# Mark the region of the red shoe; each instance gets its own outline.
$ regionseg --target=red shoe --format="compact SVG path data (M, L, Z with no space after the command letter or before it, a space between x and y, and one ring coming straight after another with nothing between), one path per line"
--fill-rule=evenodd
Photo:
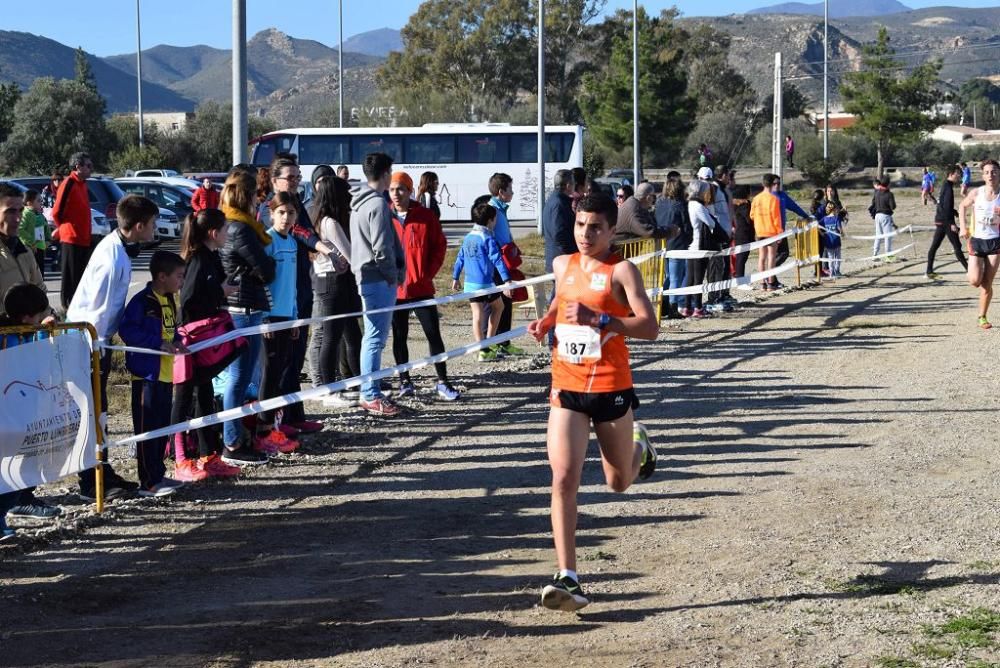
M173 478L179 481L188 482L194 482L203 480L208 478L210 474L198 466L196 460L186 459L176 462L174 471Z
M300 430L290 425L284 424L279 425L279 430L286 436L293 439L299 435Z
M293 423L290 425L301 433L308 434L322 431L324 426L323 423L317 421L303 420L304 421Z
M239 475L240 471L239 467L227 465L217 454L213 454L207 457L201 458L197 461L198 468L204 471L209 476L219 478L234 477Z
M255 437L254 441L255 443L254 448L259 452L263 452L271 456L281 453L289 453L293 452L299 448L300 442L290 439L281 432L277 430L273 430L265 435Z

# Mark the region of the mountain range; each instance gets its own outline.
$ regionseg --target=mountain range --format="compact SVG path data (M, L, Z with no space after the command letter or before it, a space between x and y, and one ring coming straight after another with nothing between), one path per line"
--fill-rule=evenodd
M939 7L911 11L895 0L831 0L832 13L854 13L830 21L831 79L856 66L862 44L874 40L880 25L888 27L894 47L902 54L914 52L903 61L911 64L933 52L943 59L942 79L954 87L971 78L997 76L1000 53L1000 8L974 9ZM255 34L248 42L248 86L251 112L270 116L281 126L330 123L335 116L339 84L337 77L338 50L314 40L298 39L272 28ZM762 8L752 13L719 17L687 17L679 19L682 25L704 23L731 35L729 61L764 97L772 87L774 52L783 52L786 76L815 103L822 98L823 22L801 8L822 10L822 6L793 3ZM205 100L229 101L231 89L230 51L202 45L183 47L160 45L143 51L143 104L146 111L189 111ZM39 76L74 77L74 49L44 37L21 32L0 31L0 80L13 80L25 89ZM376 96L375 71L390 51L402 48L399 30L382 29L350 37L344 44L344 95L348 106L361 106ZM87 56L110 113L135 111L135 53L107 57ZM876 21L863 12L869 10L881 12Z
M895 13L911 11L911 9L897 0L829 0L829 17L834 18L883 16ZM747 14L799 14L824 16L824 2L810 4L798 2L788 2L750 10Z

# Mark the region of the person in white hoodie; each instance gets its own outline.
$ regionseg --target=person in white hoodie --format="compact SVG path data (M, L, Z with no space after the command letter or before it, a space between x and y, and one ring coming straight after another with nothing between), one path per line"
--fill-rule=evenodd
M132 271L131 260L139 254L142 243L153 240L156 219L159 214L159 207L149 199L136 195L127 195L117 203L118 229L105 237L95 248L67 310L67 322L87 322L94 326L98 337L96 344L109 343L117 332L125 308ZM108 463L104 463L105 498L112 499L136 491L139 485L121 478ZM100 373L101 429L107 425L107 382L111 360L111 351L102 351ZM80 497L88 500L95 499L95 468L80 472Z

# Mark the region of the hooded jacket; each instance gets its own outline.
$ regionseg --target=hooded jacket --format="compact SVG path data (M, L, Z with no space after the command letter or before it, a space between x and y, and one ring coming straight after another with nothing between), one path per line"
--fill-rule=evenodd
M392 209L393 224L405 256L405 280L397 285L397 299L419 299L433 297L435 293L433 280L442 267L447 249L447 241L439 221L432 211L415 201L411 201L404 220Z
M125 309L119 329L119 335L124 343L128 346L151 349L160 349L164 339L164 327L168 327L167 331L174 330L174 341L178 340L176 329L178 314L177 302L175 294L163 295L174 311L168 314L165 322L163 306L152 288L152 283L147 283L146 287L131 299ZM126 352L125 359L126 367L132 374L148 381L160 381L163 356L150 353Z
M351 268L357 279L359 284L383 281L391 285L396 285L404 282L406 277L405 258L401 244L394 228L389 207L381 194L365 184L354 197L351 203L350 230L351 234Z

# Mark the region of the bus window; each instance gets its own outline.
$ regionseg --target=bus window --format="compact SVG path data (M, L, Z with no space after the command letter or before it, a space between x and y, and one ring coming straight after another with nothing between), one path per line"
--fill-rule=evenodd
M309 165L318 165L322 164L331 165L345 164L350 162L349 157L350 139L346 137L341 137L318 135L300 135L298 155L300 164Z
M564 162L568 161L573 145L574 135L570 133L546 134L546 162Z
M528 163L537 161L537 134L511 134L510 139L510 163ZM569 159L573 145L574 137L573 133L547 133L545 138L546 144L546 151L545 160L550 163L565 162Z
M507 135L499 134L491 134L487 135L457 135L458 149L458 163L505 163L509 161L508 150L509 141Z
M294 141L294 136L284 135L279 135L263 139L256 144L253 153L253 164L256 166L269 166L277 153L287 153L291 152Z
M352 154L355 163L363 164L366 155L377 152L387 153L392 159L394 163L401 163L403 153L402 148L403 140L401 136L356 136L351 138L352 148Z
M455 142L453 136L436 136L432 135L424 136L417 135L405 138L405 153L403 162L409 164L422 164L455 163Z

